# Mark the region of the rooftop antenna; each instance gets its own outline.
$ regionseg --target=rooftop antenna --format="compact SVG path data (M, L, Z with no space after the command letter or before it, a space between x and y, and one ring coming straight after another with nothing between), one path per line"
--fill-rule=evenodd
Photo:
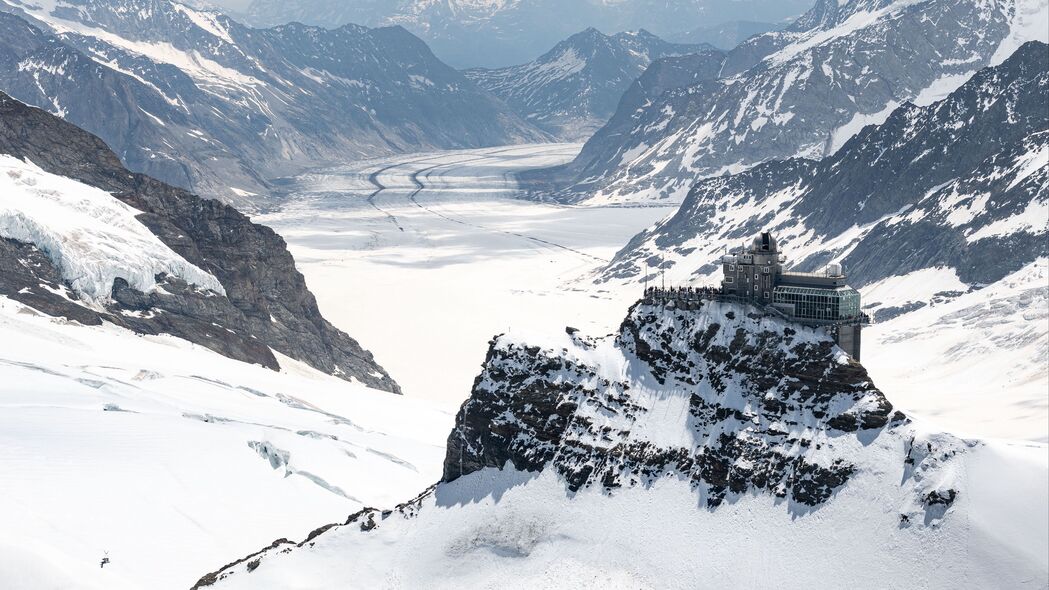
M660 255L661 261L660 265L662 284L662 288L665 292L666 287L665 280L665 263L664 255L661 251L661 257Z

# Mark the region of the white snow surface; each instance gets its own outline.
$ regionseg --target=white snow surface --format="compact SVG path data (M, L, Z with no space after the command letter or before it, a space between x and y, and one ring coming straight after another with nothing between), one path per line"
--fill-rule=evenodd
M586 278L605 263L633 234L671 212L670 208L613 208L556 206L515 199L517 188L511 176L514 171L563 163L579 152L578 144L543 144L407 155L300 176L290 203L278 212L254 218L284 236L325 317L365 344L409 395L458 404L467 397L491 337L512 329L532 328L539 332L563 332L566 324L600 334L615 330L637 291L596 289ZM379 181L387 188L368 200L375 190L368 175L380 170ZM427 188L414 195L413 172Z
M0 298L0 471L0 588L7 590L76 589L125 590L189 588L204 573L284 536L301 537L321 523L342 520L363 507L392 505L410 498L438 479L452 414L425 402L373 390L319 373L290 359L280 356L281 373L235 361L173 337L143 337L113 326L89 327L43 316L6 298ZM108 553L111 563L100 569L99 562Z
M949 269L928 269L877 283L863 290L864 300L898 305L919 301L927 306L864 330L864 363L880 388L909 414L918 415L961 434L1049 441L1049 374L1049 262L1044 257L992 285L954 298L934 298L936 293L958 289L966 290Z
M876 442L866 449L875 457L826 507L797 517L767 496L748 496L712 511L697 505L697 498L686 482L667 477L648 488L627 488L608 495L590 488L570 495L555 475L488 469L442 486L423 500L416 516L406 518L396 513L366 534L356 524L330 531L307 549L268 554L255 572L238 571L215 586L219 589L292 590L311 588L551 589L820 588L923 588L928 589L1036 587L1045 577L1046 448L1038 445L992 444L971 451L962 460L972 492L959 498L955 513L940 528L900 527L897 506L902 468L883 471L885 459L896 458L901 448ZM1023 502L1014 501L1014 493L1023 495Z
M23 161L8 155L0 155L0 236L35 245L47 256L79 295L92 302L106 301L110 296L114 279L123 277L133 288L146 293L156 288L155 276L162 273L177 277L201 288L225 295L223 287L215 277L187 261L164 244L136 218L141 212L121 202L106 192L71 179L46 172L31 162Z

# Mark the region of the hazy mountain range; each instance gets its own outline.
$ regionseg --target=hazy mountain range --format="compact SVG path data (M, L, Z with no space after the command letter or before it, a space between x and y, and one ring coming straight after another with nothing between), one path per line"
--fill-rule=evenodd
M623 93L653 60L711 50L711 45L681 44L669 43L644 30L607 36L592 27L566 39L534 61L521 65L496 69L470 69L463 73L481 87L503 100L523 118L560 139L567 141L585 141L613 115Z
M325 26L354 23L372 26L399 24L423 38L440 58L457 67L502 67L529 62L568 36L590 27L609 33L645 29L659 36L694 32L698 38L674 39L681 42L698 43L721 39L725 42L738 35L709 34L700 32L734 21L761 20L776 22L801 14L811 6L810 0L684 0L673 2L661 0L487 0L358 0L349 3L336 0L302 0L294 2L271 0L253 0L244 11L249 23L267 26L295 21Z

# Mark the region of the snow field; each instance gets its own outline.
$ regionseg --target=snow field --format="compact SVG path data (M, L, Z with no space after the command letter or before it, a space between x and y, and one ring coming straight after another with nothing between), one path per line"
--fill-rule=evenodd
M510 176L515 170L559 164L571 158L580 146L555 144L416 155L301 178L290 203L282 211L254 219L274 228L285 238L326 318L361 341L412 397L421 397L456 406L467 397L491 337L511 329L562 334L569 325L600 335L614 330L639 292L595 289L584 280L639 230L671 212L668 208L573 208L538 204L514 199L516 187ZM374 197L375 208L366 201L374 190L353 190L373 172L387 168L377 179L387 189ZM428 188L415 195L411 175Z
M251 575L242 570L217 585L217 589L290 590L338 586L361 588L610 588L614 589L741 588L904 588L1015 587L1046 578L1046 523L1043 515L1029 515L1026 506L1046 500L1044 447L1002 443L975 448L962 461L983 479L970 494L959 496L953 515L935 527L899 527L903 448L881 437L862 450L868 457L858 474L827 505L805 514L792 514L786 503L764 495L746 495L713 511L702 507L687 482L667 477L648 487L622 488L610 494L588 488L571 495L554 473L527 474L510 469L486 469L437 488L412 519L395 514L366 534L356 524L324 534L313 547L282 554L270 553ZM1008 500L1018 489L1028 494L1021 503Z
M69 587L106 589L187 588L206 572L284 536L303 536L320 523L342 519L366 505L392 505L410 498L439 478L451 415L424 402L372 390L320 374L283 357L281 373L237 362L172 337L142 337L112 326L86 327L43 316L8 299L0 299L0 449L0 470L8 475L0 479L0 586L14 590ZM101 569L98 564L107 551L112 563Z

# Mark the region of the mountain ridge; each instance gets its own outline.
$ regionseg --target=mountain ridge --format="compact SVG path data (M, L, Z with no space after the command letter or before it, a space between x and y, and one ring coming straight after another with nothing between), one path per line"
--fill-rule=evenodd
M622 94L654 59L713 50L708 44L671 44L644 30L607 35L591 27L562 41L538 58L526 64L496 69L465 69L464 74L480 86L504 101L522 117L564 141L584 141L613 114Z
M172 251L219 281L207 291L176 276L157 275L155 288L144 287L133 278L144 273L120 251L122 244L109 240L91 245L88 227L69 237L87 245L88 266L115 266L115 280L104 274L105 283L97 286L100 297L92 300L75 284L52 241L41 237L34 243L6 238L0 241L1 265L8 271L0 275L0 294L55 317L64 317L90 326L110 322L143 334L172 334L230 357L276 370L282 367L274 352L299 360L325 373L387 391L399 392L399 386L360 344L323 318L282 238L268 228L255 224L229 205L199 197L141 174L130 173L102 140L40 109L25 105L0 93L0 153L31 163L46 172L102 191L83 192L80 203L111 199L131 207L136 220ZM4 179L32 190L37 181L17 174ZM15 207L13 225L22 227L21 213ZM63 218L43 219L43 225L62 223ZM70 212L59 209L54 214L68 216Z
M999 54L1031 36L1049 41L1049 31L1039 30L1038 15L1049 15L1049 7L1025 0L996 2L984 9L967 3L926 0L918 1L849 2L839 7L837 2L820 2L788 28L755 36L727 53L714 76L697 76L685 69L665 78L656 92L639 92L644 100L624 101L609 123L589 140L575 161L566 166L521 175L537 199L594 204L613 204L659 201L680 202L695 179L742 171L761 162L795 157L818 158L829 154L868 123L880 123L893 108L908 100L925 105L954 89L979 68L1009 56Z

